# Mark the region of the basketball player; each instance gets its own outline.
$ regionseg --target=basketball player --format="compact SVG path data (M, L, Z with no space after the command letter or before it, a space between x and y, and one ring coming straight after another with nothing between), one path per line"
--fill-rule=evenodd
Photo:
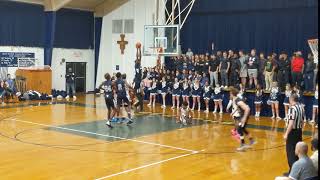
M120 111L120 107L122 104L126 104L129 106L125 106L126 111L128 115L129 120L127 124L128 125L133 123L133 122L131 118L130 104L129 100L127 96L126 85L125 81L122 78L122 76L120 72L119 71L116 75L115 88L117 96L117 110Z
M110 120L114 117L116 112L115 105L113 99L114 98L113 93L114 88L113 84L111 80L111 77L109 73L106 73L104 77L105 77L106 81L103 82L99 87L99 89L103 91L105 96L105 102L108 110L108 114L106 120L106 125L111 128L112 128Z
M248 148L255 143L254 139L251 137L250 133L246 130L246 126L249 118L250 111L250 107L245 103L243 99L237 96L239 92L238 90L232 87L231 89L230 87L230 99L232 99L233 103L233 110L232 114L231 114L235 121L237 128L237 130L240 135L240 141L241 139L240 147L236 149L238 150L236 151L243 151L247 148ZM249 136L250 144L249 146L245 144L245 135Z

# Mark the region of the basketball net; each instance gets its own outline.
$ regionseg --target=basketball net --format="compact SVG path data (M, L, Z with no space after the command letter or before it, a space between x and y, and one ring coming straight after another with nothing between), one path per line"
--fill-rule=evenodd
M318 63L318 39L311 39L307 41L309 42L308 43L311 50L314 58L314 62L317 63Z

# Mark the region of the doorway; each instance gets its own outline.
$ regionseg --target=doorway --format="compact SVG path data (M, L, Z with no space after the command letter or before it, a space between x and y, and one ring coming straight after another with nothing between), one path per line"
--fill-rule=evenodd
M75 80L75 88L77 93L85 93L86 91L86 62L66 62L66 73L67 73L69 68L71 68L73 72L74 72L76 77Z

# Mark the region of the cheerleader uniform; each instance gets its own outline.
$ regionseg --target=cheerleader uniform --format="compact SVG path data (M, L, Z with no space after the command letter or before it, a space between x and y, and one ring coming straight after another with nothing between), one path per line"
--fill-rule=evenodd
M292 90L286 90L285 93L285 98L283 104L285 105L289 105L289 99L292 93Z
M167 94L168 92L168 86L166 81L162 82L161 83L161 94Z
M195 85L194 83L192 90L192 96L195 97L200 97L201 96L201 92L200 83L199 85Z
M152 82L152 84L150 88L149 87L150 95L156 95L157 93L157 83Z
M262 90L257 90L255 94L255 97L254 104L262 104L262 93L263 95Z
M313 107L316 108L318 108L318 91L315 91L313 103Z
M211 96L212 91L211 93L211 87L209 86L205 86L204 89L204 95L203 93L204 100L210 100Z
M269 100L271 103L275 103L279 102L279 92L280 94L279 89L278 87L272 87L271 90Z
M180 96L181 92L180 87L180 83L178 82L176 83L174 83L173 86L172 96Z
M188 84L183 83L182 94L183 97L189 97L190 95L190 89L191 91L189 84L187 83Z
M213 100L216 101L222 101L222 88L220 87L215 87L214 90Z

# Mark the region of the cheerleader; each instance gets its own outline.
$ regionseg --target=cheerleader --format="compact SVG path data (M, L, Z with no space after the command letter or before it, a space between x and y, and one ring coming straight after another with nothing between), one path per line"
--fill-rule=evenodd
M285 97L283 104L285 108L285 117L284 119L287 123L288 119L288 114L289 104L290 106L289 102L289 99L292 93L292 88L290 84L286 84Z
M172 96L172 101L173 105L171 109L175 109L175 104L176 102L176 106L179 110L179 103L180 105L179 101L181 92L180 85L180 84L177 77L176 76L175 81L173 85Z
M272 117L270 118L274 119L276 116L277 120L281 120L280 116L279 115L279 96L280 92L279 89L278 84L277 82L273 82L272 85L270 93L269 101L271 104L272 113Z
M215 106L214 109L213 113L217 113L217 109L219 105L220 113L221 114L223 113L222 98L222 87L224 86L219 87L219 84L218 86L214 88L213 94L213 98Z
M258 84L256 88L255 98L254 102L255 106L255 112L256 110L255 117L258 117L256 118L260 117L261 107L262 102L263 90L262 90L260 85Z
M315 118L318 114L318 83L316 86L316 89L314 93L313 108L313 112L312 119L311 123L316 123L316 128L318 123L318 122L319 121L315 122Z
M166 106L166 96L168 92L168 85L165 77L162 77L161 84L161 90L162 100L163 106L162 104L161 108L165 108Z
M192 120L192 118L189 111L189 107L187 102L183 102L182 104L180 116L179 121L181 123L184 125L191 124Z
M205 84L204 88L204 92L203 96L205 101L206 109L204 112L207 113L209 113L209 102L212 94L212 90L210 86L209 85L208 81L206 81Z
M189 82L187 78L185 78L182 86L182 94L183 102L187 102L188 106L189 108L190 106L189 99L191 90L190 85L190 80Z
M201 90L200 83L198 79L195 79L195 81L192 88L193 105L193 106L191 110L194 111L194 109L197 102L198 107L198 111L200 111L201 106L200 101Z
M157 83L155 78L153 78L151 83L151 87L149 88L150 94L150 101L148 105L149 106L153 105L151 106L155 107L155 99L157 92Z

